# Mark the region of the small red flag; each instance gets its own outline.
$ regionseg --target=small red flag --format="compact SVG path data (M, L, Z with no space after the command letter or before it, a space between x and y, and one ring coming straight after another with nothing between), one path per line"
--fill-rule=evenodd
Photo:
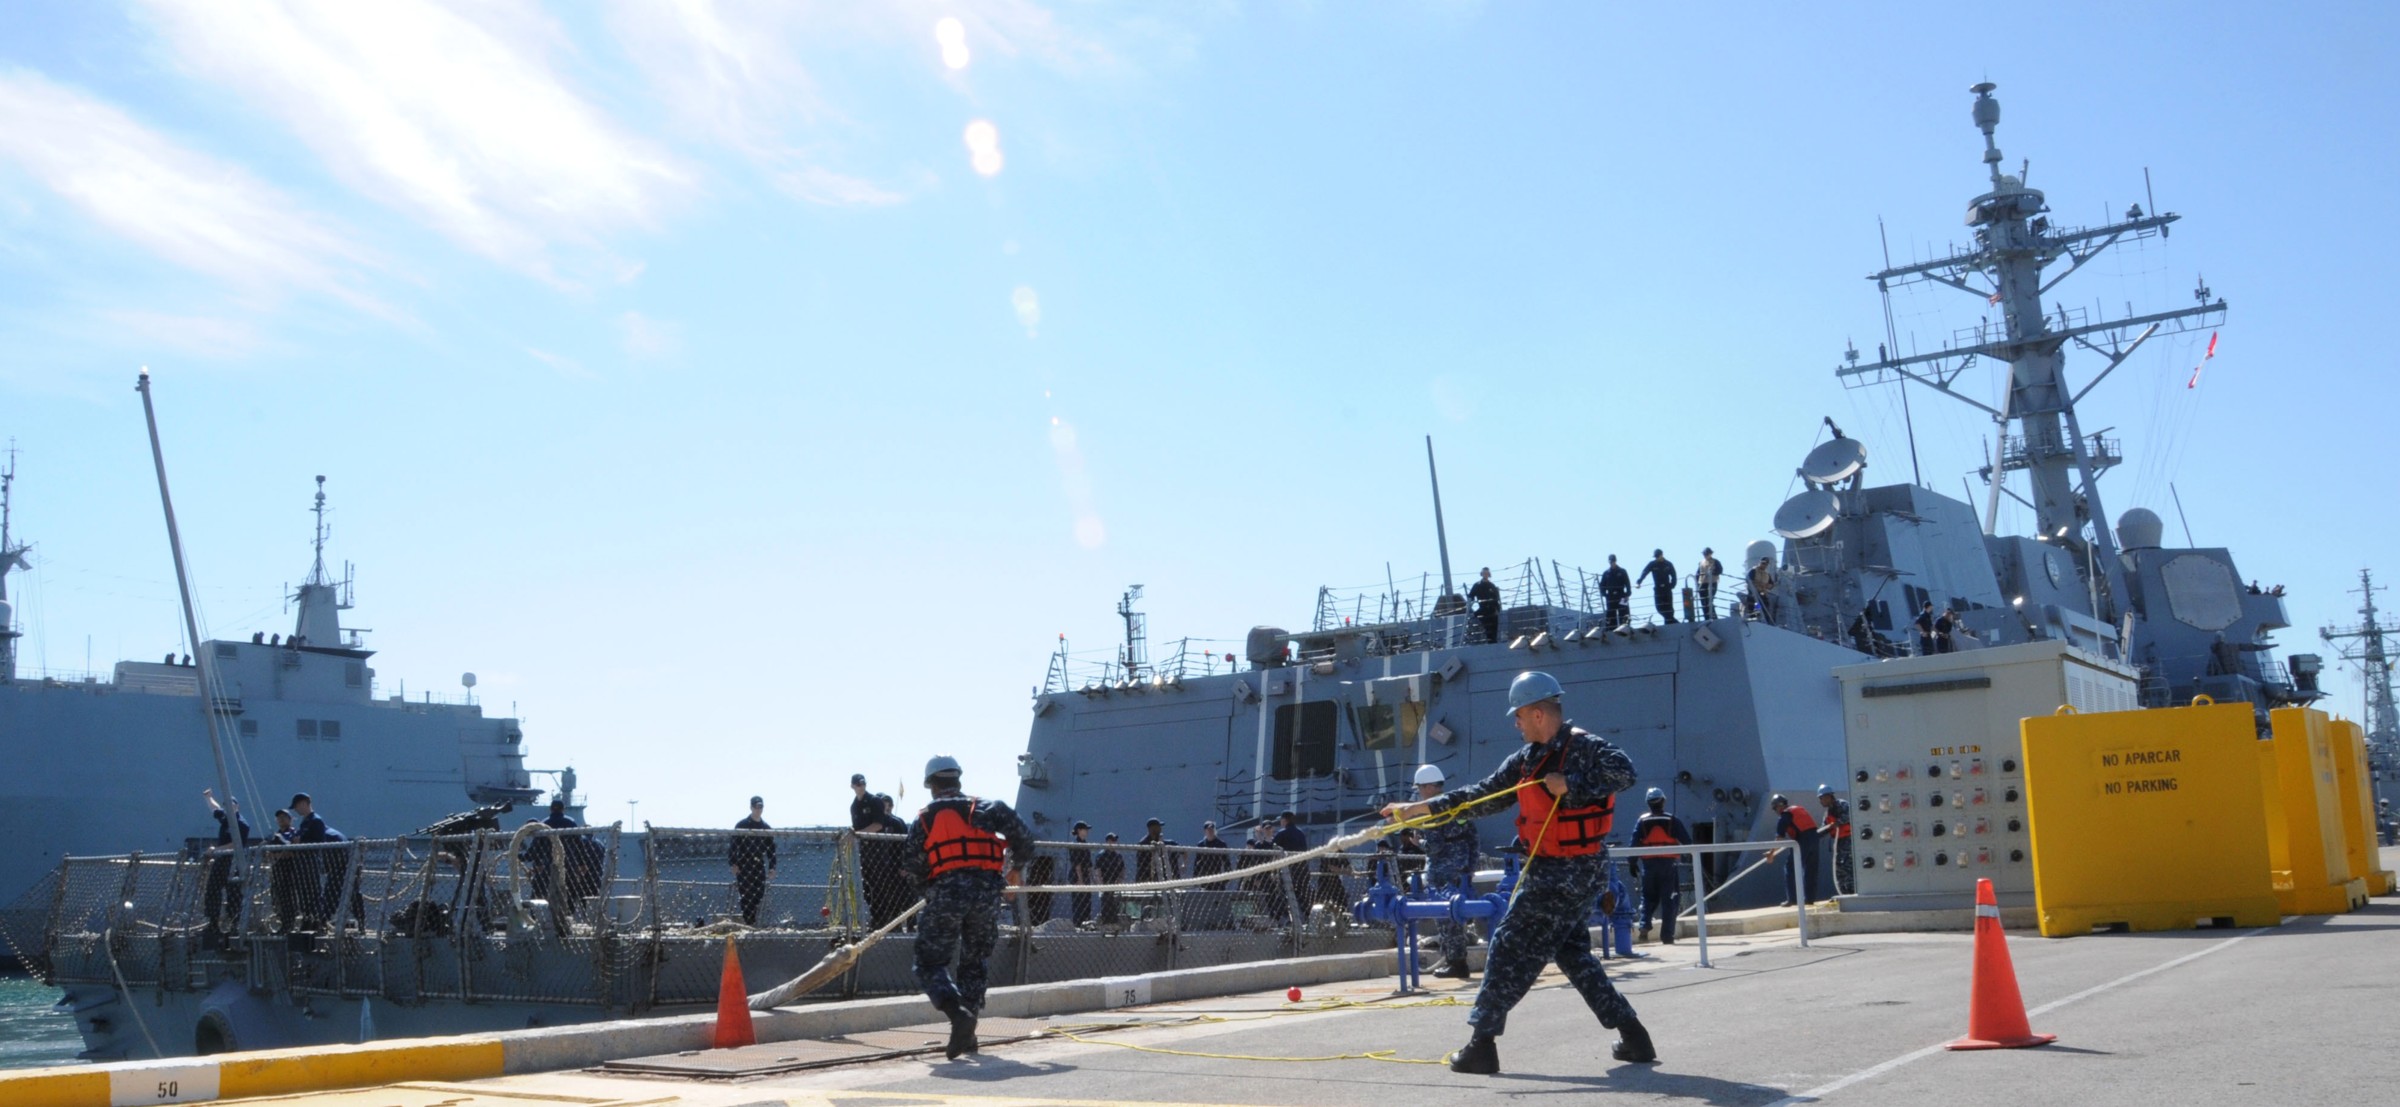
M2202 359L2187 382L2187 389L2195 389L2205 364L2214 357L2217 348L2218 332L2213 332Z

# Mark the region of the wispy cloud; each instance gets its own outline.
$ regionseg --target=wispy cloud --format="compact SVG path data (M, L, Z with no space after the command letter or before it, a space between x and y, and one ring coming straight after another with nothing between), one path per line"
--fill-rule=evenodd
M616 0L608 21L623 50L683 126L756 162L782 191L808 203L844 206L881 206L900 202L931 184L918 175L900 185L847 169L841 152L870 129L837 106L803 60L805 49L865 41L919 57L929 70L959 81L976 50L1004 58L1028 57L1054 70L1081 73L1120 67L1119 58L1096 38L1063 28L1047 9L1026 0L894 0L872 3L808 3L789 0Z
M844 175L817 165L774 174L774 180L778 188L797 199L812 203L837 206L881 206L899 203L908 198L905 193L889 189L862 178Z
M289 196L237 166L179 144L104 101L32 73L0 69L0 161L11 162L105 228L172 263L218 279L254 299L273 299L299 291L318 292L385 315L385 309L356 286L355 273L371 261L345 234ZM223 347L233 333L220 330L211 341ZM201 332L186 324L184 334L201 338ZM154 324L169 317L146 316Z
M672 357L681 350L681 330L678 325L649 317L637 311L628 311L619 316L618 325L622 346L629 355L640 360L654 360Z
M266 340L251 322L219 315L187 315L131 310L113 310L102 313L104 320L120 335L144 344L170 348L199 357L218 360L235 360L256 355L266 344Z
M529 356L548 367L563 377L578 380L592 379L593 374L575 359L538 348L529 346L523 351Z
M843 120L830 109L795 49L812 17L805 7L753 0L621 0L610 9L609 24L622 47L681 125L757 163L780 190L805 202L833 206L883 206L906 199L905 193L826 165L822 137L800 137Z
M565 39L548 17L522 0L507 0L456 10L423 0L376 0L370 3L310 3L285 0L142 0L172 56L194 74L232 87L287 125L352 187L406 212L468 250L548 279L580 280L583 266L561 258L563 250L600 254L594 269L604 275L624 264L605 255L610 232L648 227L691 181L674 159L618 126L569 88L547 60Z

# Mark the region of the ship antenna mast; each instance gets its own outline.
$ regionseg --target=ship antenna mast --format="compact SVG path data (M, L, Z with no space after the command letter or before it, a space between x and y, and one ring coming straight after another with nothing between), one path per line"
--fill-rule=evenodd
M1438 483L1438 475L1431 438L1429 434L1426 438L1429 476L1431 481L1433 502L1437 527L1437 538L1442 576L1442 589L1441 596L1444 600L1455 594Z
M30 567L24 556L28 548L13 542L11 526L11 505L17 450L13 438L8 447L5 469L0 469L0 683L12 682L15 674L15 641L18 635L13 626L12 610L7 603L6 577L9 572Z
M2222 323L2227 303L2202 287L2192 307L2114 319L2097 319L2080 310L2044 312L2043 297L2068 276L2113 245L2163 236L2179 215L2130 209L2119 223L2087 227L2054 227L2044 194L2004 171L1995 132L2001 115L1992 82L1974 85L1973 121L1982 134L1990 190L1969 202L1967 224L1974 229L1974 245L1933 260L1887 268L1868 277L1887 293L1890 286L1932 282L1974 295L2003 312L2003 324L1962 330L1937 352L1906 355L1887 345L1871 363L1847 355L1835 376L1851 386L1910 381L1987 413L2001 430L1985 475L1993 490L1985 529L1995 528L1998 495L2005 492L2035 513L2037 535L2068 550L2102 600L2097 616L2112 624L2126 594L2124 573L2096 484L2098 476L2122 460L2114 440L2082 434L2075 404L2154 334L2192 332ZM2007 396L1997 408L1954 387L1960 376L1985 357L2008 366ZM2071 390L2064 374L2065 348L2070 342L2105 358L2107 363L2079 390ZM2006 477L2017 470L2027 472L2031 498L2006 488ZM2045 269L2063 263L2062 270L2045 278Z
M314 560L308 584L313 585L329 585L323 554L329 536L329 527L326 521L326 495L323 489L327 478L323 475L317 475L313 506L314 524L313 544Z
M2368 746L2372 755L2372 767L2379 776L2390 771L2400 756L2400 708L2396 706L2390 678L2394 659L2385 640L2394 630L2380 625L2373 593L2382 589L2372 584L2371 570L2360 570L2361 588L2353 591L2362 596L2361 623L2351 628L2324 627L2320 633L2322 639L2336 650L2345 661L2359 667L2364 687Z
M1144 589L1141 584L1133 584L1122 596L1116 611L1125 622L1126 640L1119 663L1124 670L1124 679L1130 681L1138 680L1147 666L1146 645L1146 618L1144 614L1133 609L1133 603L1142 598Z
M217 704L211 692L214 663L200 636L166 472L150 386L150 377L145 365L136 384L141 396L187 633L198 669L199 699L212 754L219 793L225 797L230 829L234 831L233 878L247 888L249 860L240 846L239 819L230 813L238 801L228 776L219 727Z

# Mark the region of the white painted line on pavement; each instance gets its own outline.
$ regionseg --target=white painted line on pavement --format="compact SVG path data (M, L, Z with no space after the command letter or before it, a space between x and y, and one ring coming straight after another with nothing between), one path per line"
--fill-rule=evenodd
M2222 950L2273 928L2260 927L2153 967L2138 971L2031 1009L2027 1013L2029 1018L2045 1014L2149 976L2166 971ZM1826 1084L1773 1101L1766 1107L1787 1107L1816 1102L1829 1095L1851 1086L1877 1077L1927 1057L1947 1051L1948 1042L1944 1041L1885 1061L1842 1077Z

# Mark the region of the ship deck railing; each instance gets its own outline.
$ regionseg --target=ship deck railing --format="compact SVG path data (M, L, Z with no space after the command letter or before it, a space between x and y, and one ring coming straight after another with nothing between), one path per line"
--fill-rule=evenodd
M757 831L657 827L633 833L614 826L559 830L531 827L453 835L69 859L0 919L0 932L30 970L50 984L98 984L140 992L200 992L234 979L263 994L427 1002L521 1002L581 1006L622 1014L714 1003L725 940L736 940L753 984L792 976L915 902L915 882L900 871L903 837L817 829ZM1352 923L1349 908L1371 883L1374 853L1362 850L1276 873L1229 876L1221 885L1161 892L1019 894L1010 899L994 964L995 983L1073 979L1388 947L1391 930ZM1122 843L1040 842L1029 870L1029 884L1064 884L1098 875L1111 883L1233 869L1276 852L1270 847L1214 849ZM826 996L904 994L916 988L908 968L914 938L904 932L879 945ZM743 921L743 859L771 848L774 869L759 894L754 922Z
M1482 630L1466 605L1453 610L1440 603L1440 583L1429 573L1420 573L1417 581L1389 580L1382 584L1320 587L1308 629L1290 632L1292 664L1338 659L1337 636L1352 636L1364 656L1394 655L1483 644ZM1076 653L1054 650L1038 694L1139 690L1194 677L1234 672L1250 667L1235 640L1184 638L1155 662L1139 659L1129 663L1124 648ZM1607 613L1598 571L1530 558L1493 571L1502 596L1501 644L1543 632L1559 635L1601 626ZM1713 596L1713 614L1756 617L1755 608L1741 598L1745 592L1740 572L1730 566ZM1636 630L1661 626L1668 620L1656 611L1652 586L1638 583L1627 600L1622 624ZM1688 567L1680 567L1670 603L1678 621L1694 614L1684 597L1698 588ZM1646 558L1625 566L1630 577L1639 575ZM1474 578L1461 576L1454 584L1461 596Z

